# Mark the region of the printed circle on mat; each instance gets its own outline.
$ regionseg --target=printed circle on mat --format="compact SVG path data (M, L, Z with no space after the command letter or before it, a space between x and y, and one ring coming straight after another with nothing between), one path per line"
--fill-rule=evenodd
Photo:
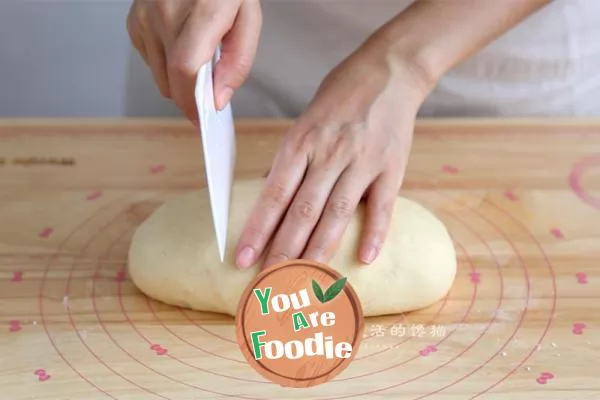
M246 289L239 303L236 319L236 329L237 341L248 363L265 378L281 386L301 388L315 386L329 381L349 366L357 351L363 334L364 319L360 302L355 292L345 277L326 265L306 260L292 260L275 265L258 274Z

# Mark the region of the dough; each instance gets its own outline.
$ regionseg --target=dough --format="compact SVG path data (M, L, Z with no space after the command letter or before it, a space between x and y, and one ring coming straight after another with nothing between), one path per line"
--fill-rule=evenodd
M263 180L236 181L233 190L227 251L224 264L220 262L211 219L208 191L204 189L185 194L167 201L138 227L132 240L129 253L129 273L135 285L148 296L171 305L234 316L243 291L259 271L257 266L242 272L235 265L233 252L248 215L262 188ZM358 244L364 210L361 205L346 231L334 258L327 264L347 277L360 299L365 317L406 312L429 306L445 296L453 283L456 271L456 254L452 241L443 223L424 207L413 201L398 196L395 206L392 223L386 243L374 263L366 266L357 260Z

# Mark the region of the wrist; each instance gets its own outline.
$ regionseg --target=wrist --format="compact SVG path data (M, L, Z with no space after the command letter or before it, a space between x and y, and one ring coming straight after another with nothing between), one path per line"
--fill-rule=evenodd
M413 94L413 98L420 103L429 95L443 74L442 68L436 68L441 64L433 62L434 56L432 49L417 42L413 42L408 38L399 38L391 37L385 29L381 29L369 38L363 45L360 50L365 56L370 58L384 69L392 82L400 84L409 93Z

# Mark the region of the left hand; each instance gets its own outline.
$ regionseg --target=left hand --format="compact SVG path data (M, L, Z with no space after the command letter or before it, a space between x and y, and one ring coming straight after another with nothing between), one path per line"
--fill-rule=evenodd
M363 196L367 200L366 215L358 259L369 264L375 259L385 240L395 199L401 186L412 142L413 127L417 112L427 92L420 83L416 70L400 60L391 58L376 44L366 43L331 72L322 83L307 109L284 136L282 144L276 155L265 186L246 224L236 250L238 267L245 268L254 265L264 252L263 268L285 260L300 258L326 262L332 257L346 228Z

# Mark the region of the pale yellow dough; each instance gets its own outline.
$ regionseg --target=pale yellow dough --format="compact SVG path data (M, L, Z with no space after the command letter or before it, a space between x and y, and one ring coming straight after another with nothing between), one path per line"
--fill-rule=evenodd
M133 238L129 253L129 273L135 285L148 296L165 303L203 311L222 313L234 316L242 293L258 271L258 266L242 272L235 266L233 251L248 215L263 185L263 180L238 181L234 184L225 263L220 262L211 216L207 189L195 191L167 201L139 226ZM401 313L429 306L443 298L450 289L455 277L457 265L455 249L446 228L440 220L420 204L398 196L395 206L392 222L385 245L374 263L370 265L361 264L357 259L358 243L364 211L361 206L348 227L336 255L328 264L346 277L360 298L365 316L372 316Z

